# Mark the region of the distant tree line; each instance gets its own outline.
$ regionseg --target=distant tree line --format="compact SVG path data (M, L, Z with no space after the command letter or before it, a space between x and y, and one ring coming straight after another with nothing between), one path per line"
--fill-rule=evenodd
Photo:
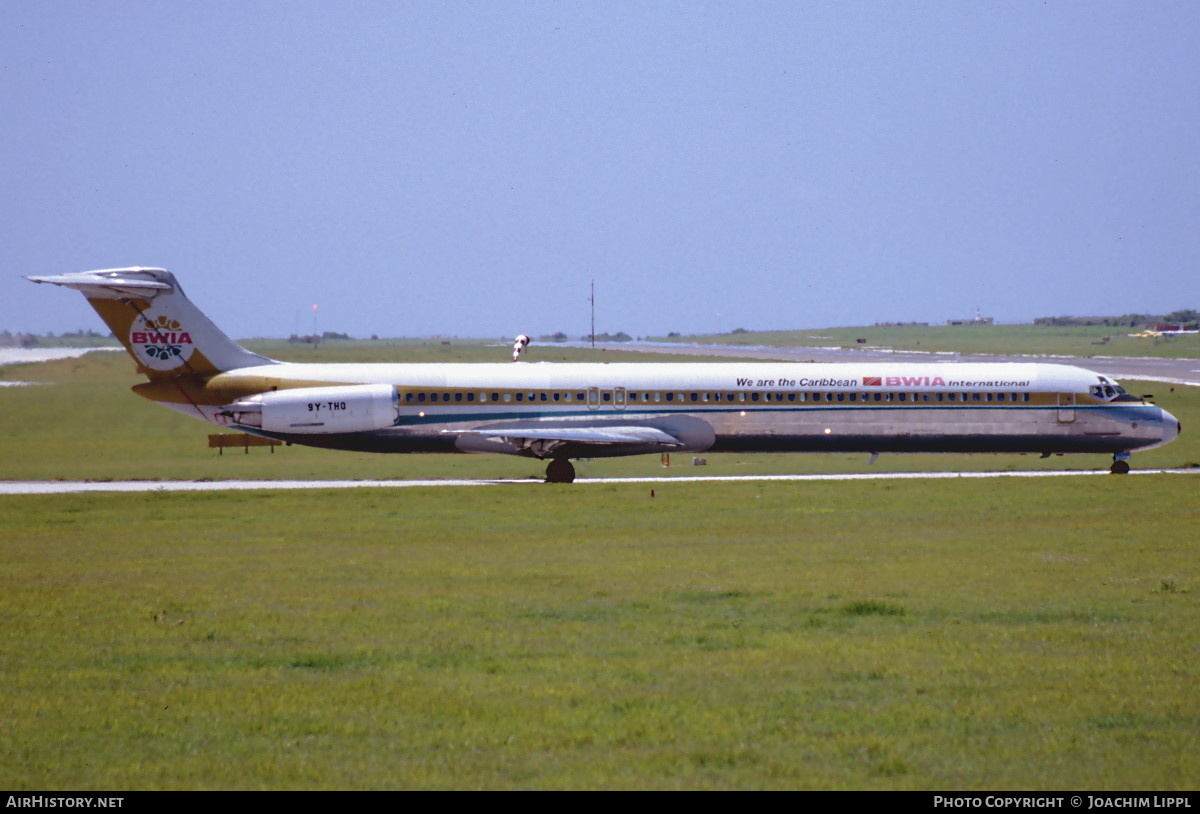
M327 331L319 335L315 334L304 335L292 334L287 341L293 343L316 345L323 341L332 340L349 340L353 338L344 333ZM378 337L372 336L373 339Z
M623 332L596 334L593 341L606 343L615 342L628 342L633 340L633 337L622 331ZM565 333L560 331L553 334L540 336L539 342L565 342L571 338ZM594 338L590 335L586 335L579 338L579 341L586 342L591 342Z
M1200 323L1200 311L1189 309L1183 309L1163 315L1131 314L1120 316L1102 316L1080 317L1071 316L1039 317L1034 320L1034 325L1053 326L1092 326L1133 328L1163 324L1177 324L1194 326Z

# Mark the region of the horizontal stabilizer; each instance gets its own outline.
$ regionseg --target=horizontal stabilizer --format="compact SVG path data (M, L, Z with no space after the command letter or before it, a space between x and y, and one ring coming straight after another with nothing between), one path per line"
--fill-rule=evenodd
M161 269L145 269L138 267L128 268L90 271L57 275L26 277L31 281L37 283L49 283L79 290L88 297L105 299L127 297L137 297L149 299L162 292L172 290L173 286L159 278L155 272L162 273Z

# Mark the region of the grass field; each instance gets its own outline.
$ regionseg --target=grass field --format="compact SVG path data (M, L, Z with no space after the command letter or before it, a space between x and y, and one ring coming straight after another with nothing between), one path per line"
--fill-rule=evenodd
M1197 634L1196 484L1190 475L1055 481L665 485L558 488L526 485L430 490L6 498L0 520L4 565L0 783L11 789L264 788L542 788L1191 789L1200 775Z
M537 484L441 489L0 497L1 637L0 785L15 790L238 789L834 789L1189 790L1200 776L1200 686L1196 476L924 481L546 486ZM375 456L292 448L220 456L203 446L208 427L135 397L131 364L121 353L97 354L0 373L44 385L0 389L2 479L57 478L527 477L541 474L539 463L498 456ZM872 468L1107 468L1106 456L885 456ZM868 469L864 456L709 456L708 474ZM1200 423L1198 388L1159 389L1159 402L1182 418L1186 433L1172 445L1134 457L1135 467L1194 465L1200 454L1187 429ZM696 474L696 469L647 457L581 463L580 474ZM375 349L383 358L470 359L490 350L439 344ZM322 359L355 350L322 347Z

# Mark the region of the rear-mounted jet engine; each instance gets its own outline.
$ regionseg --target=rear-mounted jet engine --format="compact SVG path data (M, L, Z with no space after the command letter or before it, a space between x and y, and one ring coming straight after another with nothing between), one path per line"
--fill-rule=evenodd
M392 386L380 384L351 386L300 388L265 393L245 398L224 407L218 414L236 425L276 433L317 434L349 433L382 429L395 425L399 414L398 392Z

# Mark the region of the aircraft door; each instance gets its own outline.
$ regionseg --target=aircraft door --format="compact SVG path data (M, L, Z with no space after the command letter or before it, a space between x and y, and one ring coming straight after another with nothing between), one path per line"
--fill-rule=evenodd
M614 408L618 410L622 410L625 409L627 402L627 390L623 387L618 387L613 390Z
M1057 421L1060 423L1073 423L1076 419L1075 398L1075 394L1071 393L1060 393L1058 396L1058 402Z
M587 391L587 408L590 410L598 410L600 406L600 391L598 387L589 387Z

